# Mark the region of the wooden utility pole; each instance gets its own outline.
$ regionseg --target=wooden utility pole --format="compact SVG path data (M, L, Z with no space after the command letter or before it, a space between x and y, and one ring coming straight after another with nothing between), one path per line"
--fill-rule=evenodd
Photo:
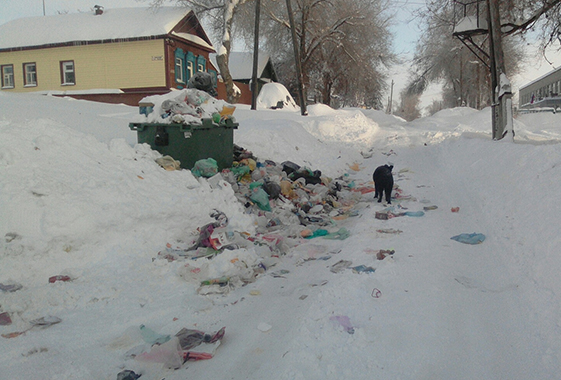
M299 85L299 96L301 111L301 115L307 115L306 104L306 100L304 94L304 87L303 83L300 56L298 48L296 33L294 22L293 12L292 14L291 0L286 0L287 7L290 25L292 36L294 52L298 83Z
M252 87L251 85L252 99L251 110L256 110L256 103L258 88L257 76L258 74L258 60L259 38L259 29L260 7L260 0L256 0L255 21L254 43L253 60Z

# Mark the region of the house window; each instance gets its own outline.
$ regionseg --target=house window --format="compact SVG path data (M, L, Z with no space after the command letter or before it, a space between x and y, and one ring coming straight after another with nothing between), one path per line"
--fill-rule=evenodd
M188 61L187 64L187 70L189 78L191 78L193 76L194 72L194 65L192 61Z
M2 88L14 88L14 74L13 65L3 65L1 66L2 76Z
M176 58L175 61L175 68L176 78L177 82L181 83L185 83L184 74L184 62L182 58Z
M74 61L61 61L61 84L64 85L75 85L75 72Z
M37 81L36 64L34 63L25 63L24 65L23 63L24 79L24 86L28 87L32 87L37 86Z
M200 72L206 72L206 59L202 56L198 56L197 59L197 71Z

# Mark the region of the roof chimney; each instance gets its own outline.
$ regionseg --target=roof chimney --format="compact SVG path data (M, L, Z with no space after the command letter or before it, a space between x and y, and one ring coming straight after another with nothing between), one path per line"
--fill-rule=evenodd
M103 13L103 9L104 7L99 5L95 5L94 7L95 13L95 15L102 15Z

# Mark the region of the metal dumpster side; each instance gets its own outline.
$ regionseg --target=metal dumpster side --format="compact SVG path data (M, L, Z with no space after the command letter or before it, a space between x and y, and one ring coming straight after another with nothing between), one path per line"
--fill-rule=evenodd
M168 155L179 161L182 168L191 170L197 160L211 158L216 159L219 170L231 167L233 162L233 131L239 127L232 119L227 119L217 124L213 123L212 119L202 119L202 124L129 123L129 128L137 133L138 143L146 143L163 155Z

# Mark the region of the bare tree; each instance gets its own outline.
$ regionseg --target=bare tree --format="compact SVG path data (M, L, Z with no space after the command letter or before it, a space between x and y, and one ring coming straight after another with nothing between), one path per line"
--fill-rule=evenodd
M414 120L420 117L421 113L419 108L420 100L420 95L408 93L406 89L400 93L400 104L398 108L394 114L403 118L408 121Z
M443 100L445 107L468 106L480 109L491 104L490 91L490 70L485 66L489 62L482 62L459 40L453 37L454 24L453 3L448 0L433 0L429 5L430 12L426 13L423 17L425 27L422 36L418 41L414 61L414 68L408 88L409 93L421 94L430 82L443 81ZM521 36L513 35L503 39L503 45L506 69L510 75L517 74L525 61ZM488 35L474 35L472 40L486 52L489 48Z
M388 0L356 0L351 2L343 0L298 0L293 5L304 85L308 93L323 103L330 104L334 99L341 105L356 105L381 106L381 97L385 81L385 67L393 62L394 56L391 50L391 40L389 30L391 19L385 12L388 7ZM286 8L279 1L269 0L264 2L262 7L265 18L262 27L263 44L279 64L277 70L289 88L295 83L292 47L289 34L289 25Z

